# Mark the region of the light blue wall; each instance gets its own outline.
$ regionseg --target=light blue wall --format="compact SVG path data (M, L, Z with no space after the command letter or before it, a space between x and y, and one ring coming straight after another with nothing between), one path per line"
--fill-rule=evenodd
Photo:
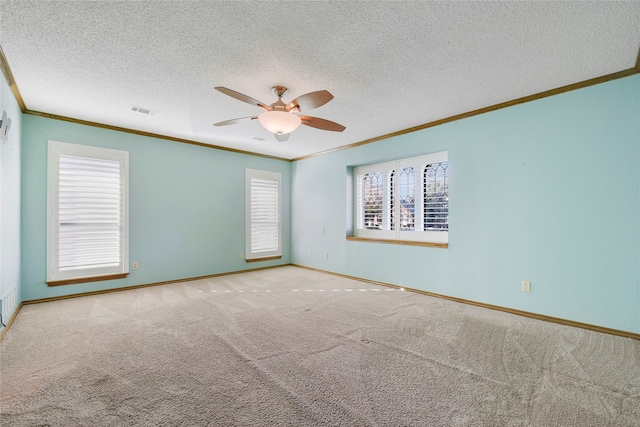
M373 143L294 162L292 170L292 261L297 264L452 296L632 332L640 334L640 76L636 75ZM450 173L450 228L448 249L345 241L348 213L346 171L350 166L441 151L449 151ZM520 291L521 280L531 280L532 292L527 294Z
M22 301L232 271L288 262L477 301L638 333L640 333L640 75L626 78L366 145L291 163L134 135L28 115L22 116L22 268L21 273ZM130 259L141 264L127 279L50 288L45 285L46 243L46 148L48 139L129 150L131 166ZM423 154L448 149L451 166L450 189L450 247L446 249L345 241L348 213L346 173L349 166ZM237 254L244 249L244 168L281 171L284 191L284 256L282 260L247 265ZM1 108L17 108L3 79ZM521 280L533 282L530 295L520 291ZM3 232L1 257L10 242ZM9 205L2 192L2 212ZM1 275L7 268L3 259Z
M0 71L0 120L4 110L11 121L7 142L0 143L0 298L5 298L4 307L6 311L2 310L2 317L4 322L8 321L20 302L20 187L21 125L22 113L3 75Z
M228 272L281 264L290 263L290 162L275 160L92 127L29 115L23 117L22 172L22 300L28 300ZM99 146L130 151L130 261L139 261L140 268L125 279L54 287L46 286L46 168L48 140ZM238 254L245 251L244 179L245 167L273 171L282 173L283 199L283 256L281 260L247 264Z

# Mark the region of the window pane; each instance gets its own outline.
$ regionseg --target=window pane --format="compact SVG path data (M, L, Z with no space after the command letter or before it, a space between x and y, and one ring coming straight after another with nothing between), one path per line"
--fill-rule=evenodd
M73 279L81 282L85 279L128 272L128 152L118 150L52 141L48 141L47 240L47 281L52 282Z
M399 208L399 214L400 230L405 231L410 231L414 230L415 212L415 175L413 167L407 167L400 170L400 181L398 186Z
M373 173L365 174L362 181L363 191L364 229L383 229L383 197L385 189L384 180L384 174L381 172L375 172Z
M279 244L278 181L258 178L251 178L251 244L250 249L253 254L264 252L275 251L279 250Z
M246 232L246 260L282 256L282 238L281 207L280 192L281 174L274 172L245 169L245 210Z
M425 155L380 163L358 166L353 168L355 182L354 191L355 225L353 229L354 237L388 240L410 241L448 244L448 156L447 151Z
M424 229L430 231L448 231L448 162L428 164L424 171Z
M58 267L60 271L82 270L107 267L117 267L121 263L122 191L120 165L118 161L63 155L59 156L58 219Z
M395 170L391 171L389 179L389 187L388 191L389 195L389 206L387 211L390 218L390 223L388 229L391 230L395 230L396 225L395 220L395 182L396 174Z

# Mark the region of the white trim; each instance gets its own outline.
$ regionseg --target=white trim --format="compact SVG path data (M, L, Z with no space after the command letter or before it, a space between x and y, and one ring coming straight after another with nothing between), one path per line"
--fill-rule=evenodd
M278 256L282 256L282 202L281 179L281 174L277 172L264 171L251 169L245 169L245 241L246 245L245 250L245 259L249 260L263 258ZM273 242L271 248L258 250L253 249L252 234L252 180L259 180L270 181L275 184L276 190L276 204L277 238L277 242ZM273 243L277 246L273 248Z
M436 153L393 161L354 167L353 192L354 197L353 210L353 232L355 237L372 238L377 239L442 243L448 243L448 231L401 230L399 226L400 214L400 203L395 203L394 216L396 220L395 229L390 229L390 217L384 213L390 212L389 200L393 190L398 198L400 185L398 174L403 168L412 167L418 171L423 171L426 165L436 163L448 162L448 151ZM388 174L394 173L393 188L385 189L383 196L382 229L368 229L363 227L363 221L360 217L363 213L362 199L359 193L359 187L362 187L362 178L365 174L380 172ZM423 181L415 177L415 193L414 197L415 203L414 224L423 224L423 215L421 207L423 206Z
M47 281L86 278L128 272L129 252L129 153L125 151L54 141L48 141L47 218ZM89 268L82 270L60 271L58 263L59 257L58 251L59 203L58 199L59 179L59 160L61 155L73 156L116 161L120 163L121 193L121 213L120 236L122 244L120 249L119 264L113 267Z

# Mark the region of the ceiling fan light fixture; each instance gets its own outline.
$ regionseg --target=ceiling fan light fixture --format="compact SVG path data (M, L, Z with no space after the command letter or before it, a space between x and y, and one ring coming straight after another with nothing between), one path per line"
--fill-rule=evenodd
M263 126L269 131L275 134L287 134L292 132L300 126L302 120L297 115L282 111L266 111L258 116L258 119Z

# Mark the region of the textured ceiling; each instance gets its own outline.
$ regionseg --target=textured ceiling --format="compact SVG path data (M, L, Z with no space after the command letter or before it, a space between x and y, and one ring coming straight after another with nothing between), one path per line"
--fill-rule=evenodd
M640 46L640 2L319 2L155 2L145 1L37 2L1 0L0 5L0 43L28 111L35 111L290 159L321 152L481 108L634 67ZM214 122L261 113L262 109L237 101L213 89L222 85L269 104L276 100L269 89L276 84L289 87L285 102L305 93L326 88L336 99L307 113L346 125L344 133L328 132L302 126L281 144L256 121L224 127L213 127ZM157 111L153 117L130 111L132 104Z

